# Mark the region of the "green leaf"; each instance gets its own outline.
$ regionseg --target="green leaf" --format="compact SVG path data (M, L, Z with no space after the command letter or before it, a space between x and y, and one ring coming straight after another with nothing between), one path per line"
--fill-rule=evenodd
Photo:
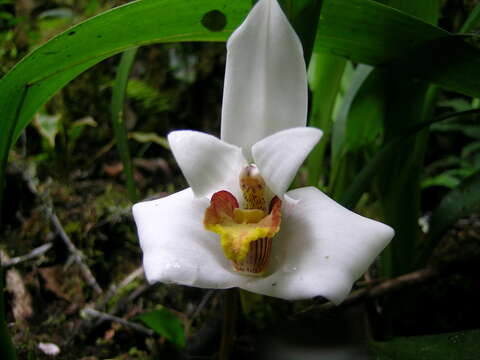
M437 186L446 187L450 189L453 189L459 185L460 181L456 175L454 171L448 171L433 177L430 177L421 181L421 188L424 189L431 187Z
M375 143L379 143L379 139L383 129L383 123L386 104L386 82L384 78L384 74L367 65L358 65L342 103L334 124L334 134L332 152L332 175L329 187L331 196L337 199L344 193L356 172L360 170L359 166L366 152L373 148Z
M332 0L324 2L322 9L322 16L319 22L315 46L315 50L331 53L351 59L352 61L374 65L382 65L391 62L395 59L404 55L406 51L422 43L450 35L446 31L392 8L371 0Z
M143 314L139 316L140 320L153 330L158 334L164 337L168 340L172 342L181 347L185 346L186 342L184 330L182 322L179 317L175 315L170 311L164 307L160 307L160 308L154 311Z
M312 91L312 107L309 116L309 125L320 129L324 132L321 141L318 143L310 154L308 160L308 181L310 185L317 186L322 172L325 151L330 142L333 122L333 112L346 64L346 60L335 55L314 53L311 60L309 68L309 84Z
M480 23L480 3L477 3L477 4L466 20L459 32L462 33L466 33L471 31L475 29Z
M124 103L127 84L131 69L137 52L137 48L133 48L123 52L118 68L112 92L111 111L111 117L114 134L118 151L123 164L124 173L126 178L128 192L131 203L138 201L138 197L134 180L133 171L126 130L126 127L124 121Z
M436 335L397 338L387 342L371 342L370 347L375 354L377 360L450 360L454 359L469 360L476 360L480 351L480 329Z
M449 35L425 42L405 52L405 56L398 58L390 68L400 76L413 76L440 85L446 89L458 92L474 97L480 97L480 85L477 79L478 72L480 72L480 57L479 46L475 37L460 35Z
M362 86L372 71L373 67L366 65L359 65L354 71L347 90L344 96L336 117L333 128L332 141L332 156L334 163L338 160L342 153L342 149L344 148L348 116L353 103Z
M152 132L148 133L142 132L130 132L128 135L129 138L141 143L148 143L152 142L155 143L168 150L170 150L169 144L166 138L162 137L157 134Z
M462 133L467 136L477 140L480 139L480 127L477 120L476 122L474 118L471 124L459 124L451 123L441 124L436 124L432 126L432 131L444 132L448 132L457 131Z
M362 84L349 108L346 124L344 144L344 151L355 151L373 143L383 131L383 121L386 103L385 92L384 79L381 73L375 72L370 73L368 67L365 71L369 74ZM359 71L363 67L359 66Z

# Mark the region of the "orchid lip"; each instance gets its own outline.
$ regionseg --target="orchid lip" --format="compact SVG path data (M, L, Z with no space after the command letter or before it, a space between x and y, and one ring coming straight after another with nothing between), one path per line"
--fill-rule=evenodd
M241 171L239 180L243 195L243 209L239 205L238 200L230 192L223 190L215 193L211 198L210 205L205 212L204 219L204 226L207 230L217 233L220 237L222 248L226 257L231 261L234 270L241 273L257 275L261 275L266 268L270 258L272 246L272 238L279 232L281 220L281 202L278 197L274 197L267 208L266 186L264 181L255 165L248 165Z

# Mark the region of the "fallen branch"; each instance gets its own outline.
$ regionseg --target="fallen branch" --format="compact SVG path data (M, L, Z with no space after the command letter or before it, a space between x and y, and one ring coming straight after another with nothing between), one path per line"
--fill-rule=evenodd
M325 312L353 305L365 300L371 300L387 294L389 294L417 284L426 282L431 279L438 276L441 273L439 269L435 268L426 268L391 279L383 281L376 285L369 287L356 290L351 293L340 305L336 305L331 302L327 302L320 304L313 305L293 315L293 317L300 316L305 313L313 310L317 312Z
M80 268L80 270L86 281L93 289L97 294L102 294L103 292L101 288L87 265L83 262L83 255L80 250L77 249L69 237L66 233L58 218L55 213L51 210L50 215L51 221L57 232L67 247L73 257L74 260Z
M91 303L79 312L82 313L88 309L94 310L100 312L105 309L109 301L120 293L120 292L134 281L138 279L144 279L144 273L143 268L141 265L129 274L118 284L111 284L103 296L93 303ZM130 294L119 299L109 312L110 317L118 314L123 304L132 302L135 298L139 296L151 286L150 284L141 284ZM87 321L83 323L79 329L79 333L92 330L108 319L103 317L99 317L94 321ZM74 334L73 338L78 335L79 334Z
M145 334L150 336L154 335L154 331L141 325L106 313L98 311L92 308L87 308L82 310L82 314L86 315L88 317L92 317L98 319L98 320L115 322L134 330Z
M2 261L1 266L6 269L8 269L19 264L36 258L39 257L49 250L53 245L52 243L47 243L43 245L34 249L28 253L24 255L16 257L6 260Z

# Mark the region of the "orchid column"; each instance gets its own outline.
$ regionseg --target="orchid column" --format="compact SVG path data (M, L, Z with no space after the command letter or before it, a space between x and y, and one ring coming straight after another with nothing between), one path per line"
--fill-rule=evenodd
M287 191L293 179L308 154L321 137L321 130L306 127L307 109L307 89L306 70L300 42L276 0L260 0L243 23L232 35L227 44L227 60L221 126L221 139L204 133L186 130L169 133L168 139L173 153L191 188L162 199L139 203L132 208L142 249L145 272L149 281L222 289L237 287L261 294L291 300L322 296L338 304L348 295L354 281L360 277L394 235L393 230L384 224L362 217L342 207L317 189L310 187Z

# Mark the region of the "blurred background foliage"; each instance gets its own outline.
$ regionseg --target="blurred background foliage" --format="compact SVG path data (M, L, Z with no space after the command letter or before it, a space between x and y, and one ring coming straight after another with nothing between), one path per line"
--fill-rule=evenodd
M2 257L5 262L50 242L52 249L33 260L8 269L6 276L6 317L20 358L48 358L38 347L39 341L59 344L62 359L210 358L217 350L222 318L221 292L175 286L149 286L138 271L141 255L130 213L131 199L160 197L187 186L164 139L174 129L194 129L218 135L225 62L224 42L150 44L128 54L109 57L71 81L41 107L10 150L1 216ZM324 0L322 13L336 14L319 22L319 35L315 43L310 26L317 26L318 18L310 15L307 22L305 8L318 10L319 1L285 1L281 2L304 41L307 58L312 54L309 68L310 100L310 125L322 128L326 134L298 175L294 186L313 184L355 211L388 222L398 232L395 241L356 288L360 290L419 270L418 277L397 292L366 299L361 304L325 311L322 299L293 303L272 299L242 299L243 311L239 320L233 358L256 355L259 359L474 359L478 353L480 313L479 279L480 239L480 136L479 115L473 111L480 108L480 85L465 83L471 73L454 69L458 74L407 76L399 64L416 60L414 53L400 54L405 43L357 42L359 57L369 60L367 65L331 44L327 31L331 22L352 21L340 36L348 40L361 25L353 22L382 12L385 8L366 0L365 12L341 12L349 2ZM85 0L0 0L0 78L25 56L70 27L129 1ZM470 34L469 41L478 56L479 2L475 0L385 0L377 2L413 16L414 32L397 38L405 42L436 37L436 29L414 22L420 20L454 34ZM50 224L54 213L104 291L102 297L85 281L58 229ZM88 315L88 306L144 326L140 331ZM385 39L396 40L395 10L385 22ZM426 49L440 58L456 55L446 42L443 48ZM434 75L455 88L435 86L425 80ZM117 90L121 100L116 106L112 100ZM128 283L122 283L128 274L134 274ZM362 0L351 1L361 9ZM362 45L372 52L363 55Z

